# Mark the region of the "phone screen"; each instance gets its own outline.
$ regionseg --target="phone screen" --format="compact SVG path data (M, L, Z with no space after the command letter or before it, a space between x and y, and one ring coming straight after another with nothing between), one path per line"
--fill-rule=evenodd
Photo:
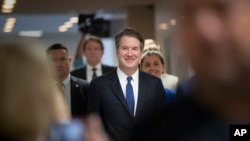
M49 141L83 141L84 127L83 121L76 119L72 119L71 122L67 123L55 123L52 127L49 133Z

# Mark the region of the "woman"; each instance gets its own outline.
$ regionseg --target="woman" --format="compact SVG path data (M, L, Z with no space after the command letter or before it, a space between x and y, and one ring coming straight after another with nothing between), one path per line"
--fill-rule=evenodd
M165 64L164 61L162 54L158 50L154 49L147 49L149 50L145 50L143 54L141 59L140 66L141 71L143 71L147 73L151 74L159 78L161 78L161 77L164 73ZM174 91L170 89L165 87L165 91L167 96L168 101L172 101L174 100L176 96Z

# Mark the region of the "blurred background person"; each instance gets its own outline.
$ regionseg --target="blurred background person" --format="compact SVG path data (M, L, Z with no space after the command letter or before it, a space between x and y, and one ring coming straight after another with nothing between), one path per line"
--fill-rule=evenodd
M56 82L55 83L61 90L63 94L63 96L67 106L73 117L81 116L85 116L87 112L87 105L88 93L89 83L86 81L70 75L70 67L72 59L69 55L67 47L61 44L57 43L58 44L54 44L47 48L46 55L47 53L47 58L48 58L55 69L55 75L54 77Z
M177 76L166 73L166 67L167 67L164 62L163 62L164 64L163 65L163 69L161 74L160 77L164 86L164 88L167 88L171 90L176 91L176 90L178 83L179 80ZM143 42L145 42L144 51L142 52L144 52L148 50L156 50L160 51L160 46L152 39L147 39ZM162 54L161 56L163 57ZM163 60L164 61L164 57Z
M250 114L250 54L250 36L249 36L250 19L249 15L250 11L250 2L247 0L238 1L240 0L180 0L180 16L182 19L179 24L181 41L183 41L183 49L189 59L195 72L195 85L193 85L192 91L189 91L190 95L180 101L173 106L168 108L163 111L155 118L150 120L151 122L146 122L137 130L134 140L144 140L193 141L228 141L231 133L229 129L231 124L241 124L239 125L249 124Z
M145 44L144 49L145 50L151 49L155 49L160 51L160 47L156 42L155 40L151 39L145 39L144 44Z
M141 59L140 66L141 71L143 71L150 74L155 76L159 78L160 78L165 69L165 65L163 57L160 51L159 50L150 48L150 49L145 50L142 55ZM172 90L168 88L165 88L165 91L167 95L167 100L171 102L173 102L174 101L176 96L175 91ZM168 81L171 81L171 79L168 79ZM167 82L170 83L172 82Z
M74 59L73 64L74 69L77 69L83 67L86 63L83 58L84 58L83 47L85 40L86 37L84 33L80 34L82 35L80 40L77 46Z
M35 46L29 47L23 44L15 43L4 43L3 40L0 44L0 64L2 68L0 70L0 118L0 140L9 141L37 141L46 140L48 131L53 123L58 122L67 122L69 119L69 115L67 110L61 100L62 100L59 92L56 88L51 78L52 72L48 66L44 56L42 56Z
M86 40L84 41L83 46L83 52L86 59L87 64L81 68L74 70L70 73L74 76L86 80L90 82L90 81L95 78L102 75L115 69L115 67L109 66L101 63L101 59L103 55L104 51L104 47L102 42L100 38L95 36L91 36Z

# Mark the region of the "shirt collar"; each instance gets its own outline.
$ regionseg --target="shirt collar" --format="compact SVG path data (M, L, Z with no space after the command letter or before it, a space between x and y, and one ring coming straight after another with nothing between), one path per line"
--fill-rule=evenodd
M65 86L70 83L70 74L69 74L66 79L62 82Z
M99 63L94 67L90 65L87 63L87 68L88 70L92 70L92 68L96 68L96 70L100 70L101 68L101 63Z
M127 81L127 77L128 77L118 66L117 71L118 77L122 80ZM135 73L131 75L133 81L134 79L134 81L137 80L138 80L139 75L138 77L139 72L138 68Z

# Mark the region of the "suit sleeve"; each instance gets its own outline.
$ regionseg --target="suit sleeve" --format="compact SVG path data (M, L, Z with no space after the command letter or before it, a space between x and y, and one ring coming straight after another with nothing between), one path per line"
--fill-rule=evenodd
M156 86L158 86L157 91L158 96L157 109L160 110L166 107L167 103L167 97L165 93L165 91L163 85L161 81L158 81L158 85Z
M88 103L87 110L88 114L93 113L100 114L101 108L101 96L99 92L98 91L98 87L96 85L95 81L92 81L90 85L88 99Z

